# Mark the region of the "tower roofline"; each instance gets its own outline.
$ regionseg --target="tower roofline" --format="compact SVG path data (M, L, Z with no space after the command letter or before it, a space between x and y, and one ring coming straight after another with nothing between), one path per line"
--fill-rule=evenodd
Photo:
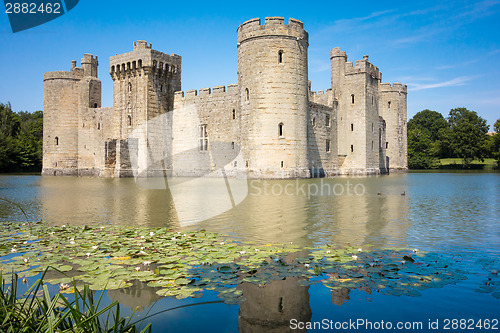
M290 17L286 25L284 17L266 17L263 25L260 18L255 18L247 21L240 25L237 30L237 36L238 44L250 39L262 37L284 37L293 38L308 43L308 33L303 28L303 23L299 20Z

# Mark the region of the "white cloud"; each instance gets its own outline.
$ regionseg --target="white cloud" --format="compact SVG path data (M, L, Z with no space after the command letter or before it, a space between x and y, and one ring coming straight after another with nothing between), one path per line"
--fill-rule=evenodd
M463 77L459 77L446 81L434 83L428 83L424 84L420 83L408 83L408 90L412 91L416 91L420 90L438 88L454 86L460 86L465 85L465 83L473 79L475 77L471 76L461 76Z

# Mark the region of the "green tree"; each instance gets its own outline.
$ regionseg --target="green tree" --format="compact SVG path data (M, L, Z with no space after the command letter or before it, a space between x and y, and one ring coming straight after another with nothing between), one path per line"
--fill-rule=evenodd
M417 128L429 135L431 141L434 142L439 139L439 130L443 128L448 128L448 124L446 120L441 113L427 109L417 113L408 123L408 130Z
M492 152L491 155L496 159L497 163L497 167L500 167L500 117L495 123L493 127L496 134L494 134L492 138L493 143L491 148Z
M10 104L4 104L0 103L0 171L4 172L15 171L32 171L41 169L42 155L43 125L43 114L41 110L33 113L23 112L16 113L12 111Z
M4 104L0 103L0 170L7 170L16 164L17 152L18 147L15 138L18 132L20 127L19 118L14 112L12 112L10 104Z
M448 124L444 117L438 112L426 109L417 113L408 123L408 135L409 167L412 169L423 169L434 168L439 165L437 157L443 153L448 151L449 146L447 140L440 140L441 136L446 137L443 133L449 130Z
M468 167L475 158L484 162L485 152L483 149L489 127L484 119L482 118L475 112L462 107L450 110L448 121L450 128L450 147L456 155L457 157L461 158L464 166Z
M427 169L436 168L439 163L438 159L435 157L433 152L434 150L433 144L427 131L425 131L419 128L414 128L408 131L408 161L410 169Z

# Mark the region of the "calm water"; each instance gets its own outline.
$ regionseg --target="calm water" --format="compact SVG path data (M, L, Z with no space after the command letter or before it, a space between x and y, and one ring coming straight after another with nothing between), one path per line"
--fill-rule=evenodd
M395 297L355 290L348 293L336 293L320 285L308 287L300 286L292 279L277 281L263 288L248 286L241 287L247 300L242 305L202 304L161 313L150 318L155 330L234 332L288 331L290 318L308 321L334 320L339 321L363 319L374 321L421 321L426 328L429 320L440 319L440 329L445 318L499 319L500 301L490 294L474 291L486 280L492 267L500 271L500 173L413 173L375 177L301 180L297 181L241 181L173 179L168 182L168 191L163 180L151 183L129 179L99 179L66 177L0 176L0 197L19 203L32 219L44 219L53 224L118 224L167 227L181 230L201 228L224 233L243 240L252 240L259 243L290 242L304 246L337 243L365 247L399 246L460 256L469 274L468 279L454 285L424 291L420 297ZM141 316L184 305L217 301L216 293L204 293L203 298L182 300L160 299L146 286L139 284L125 290L108 292L108 296L128 307L141 306ZM23 216L15 206L0 201L0 220L25 220ZM488 262L487 269L477 263L479 259Z

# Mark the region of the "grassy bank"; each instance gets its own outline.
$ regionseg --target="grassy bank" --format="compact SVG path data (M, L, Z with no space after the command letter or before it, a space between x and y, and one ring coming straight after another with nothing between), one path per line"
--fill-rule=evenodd
M446 158L444 159L440 159L440 163L439 168L442 169L465 169L462 163L462 159L458 158ZM486 158L483 162L476 160L473 161L470 166L470 169L494 169L497 165L495 159L491 158Z

